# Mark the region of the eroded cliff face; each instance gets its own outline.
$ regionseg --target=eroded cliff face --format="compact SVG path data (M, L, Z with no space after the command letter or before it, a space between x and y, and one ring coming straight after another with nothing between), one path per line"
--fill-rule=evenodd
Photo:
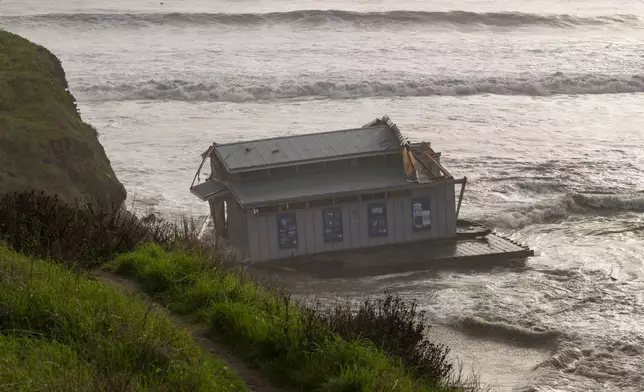
M126 197L126 191L113 172L109 161L93 127L83 122L77 110L74 97L69 93L64 71L56 56L43 47L14 34L0 30L0 193L35 189L57 194L65 200L98 201L121 205Z

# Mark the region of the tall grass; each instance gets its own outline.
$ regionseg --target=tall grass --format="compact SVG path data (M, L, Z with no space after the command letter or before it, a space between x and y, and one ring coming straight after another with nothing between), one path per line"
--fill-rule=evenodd
M445 359L446 349L428 343L420 332L425 324L417 324L415 307L410 308L403 302L391 297L383 302L367 302L355 316L349 309L336 308L334 313L320 313L311 308L304 308L283 293L260 285L240 272L220 267L221 263L180 251L167 251L158 245L144 244L134 252L119 255L111 266L112 270L119 274L133 277L147 293L154 296L175 311L192 316L209 327L214 336L220 337L246 359L265 371L275 382L304 391L431 391L452 389L448 382L452 366Z
M71 204L63 201L56 196L40 192L30 191L0 195L0 240L6 240L15 250L39 257L50 258L61 263L86 269L94 267L102 262L110 260L117 254L134 250L137 244L146 241L151 241L170 248L180 242L187 247L195 247L197 227L189 220L184 218L181 222L153 221L139 218L119 207L102 204L83 203Z
M315 317L339 335L350 340L367 339L383 349L388 353L401 359L410 370L418 377L430 380L434 383L439 384L450 378L454 372L453 365L447 359L449 349L444 345L432 343L425 335L429 326L423 312L419 311L416 301L407 302L388 293L382 298L365 298L356 308L349 303L338 303L329 308L323 307L319 302L315 306L315 312L308 312L309 317Z
M179 330L164 316L135 298L127 297L97 282L75 274L56 265L30 259L0 245L0 391L36 391L34 390L65 391L246 391L245 385L228 371L221 362L202 352L186 331Z

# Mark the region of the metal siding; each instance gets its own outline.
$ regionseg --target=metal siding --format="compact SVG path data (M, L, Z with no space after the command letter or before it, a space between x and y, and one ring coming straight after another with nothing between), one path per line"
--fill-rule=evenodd
M290 136L217 145L215 149L223 162L230 171L250 169L256 166L266 167L289 163L320 160L343 156L394 151L399 148L399 143L394 134L386 125L372 127Z

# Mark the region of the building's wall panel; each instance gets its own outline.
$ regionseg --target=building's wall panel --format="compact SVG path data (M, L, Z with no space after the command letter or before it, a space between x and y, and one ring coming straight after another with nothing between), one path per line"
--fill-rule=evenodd
M456 235L456 203L455 184L445 184L446 200L446 211L447 215L446 224L446 236L452 236Z
M349 248L356 248L360 246L362 239L362 233L360 229L362 220L361 213L361 207L359 203L351 204L346 206L346 210L348 211L346 221L347 219L350 229L350 237Z
M315 253L317 248L316 247L316 241L315 228L313 222L313 211L309 210L303 211L297 211L297 217L298 227L301 225L304 229L304 245L303 243L304 252L308 254Z
M439 238L443 236L445 230L444 226L445 224L444 197L444 193L443 189L440 185L430 188L430 196L433 209L432 210L433 216L434 214L433 222L435 222L432 234L432 238Z
M249 235L247 232L246 218L241 207L237 201L231 198L231 199L226 200L227 208L228 230L230 242L240 251L242 257L246 256L248 252L248 241Z
M259 226L257 222L257 218L254 214L250 213L246 213L248 240L249 255L252 260L262 260L261 248L260 243L261 240L259 232Z
M279 249L277 219L278 213L263 215L246 214L247 228L241 232L248 235L247 249L253 261L260 261L321 252L424 240L432 238L442 238L455 235L455 198L454 185L449 183L414 189L411 198L390 199L381 201L373 201L342 205L343 242L325 243L324 238L323 210L328 207L314 208L295 212L297 227L298 244L296 249ZM386 207L388 235L374 238L369 236L369 224L368 205L373 203L383 203ZM431 230L416 232L413 228L412 200L418 197L429 197L430 204ZM357 210L357 222L351 211Z
M353 242L351 218L351 207L348 205L342 205L341 209L342 213L343 227L343 233L344 239L341 244L343 249L348 249L352 247Z
M394 220L393 226L394 230L394 242L405 242L410 240L410 236L407 235L405 222L405 216L406 212L405 205L407 199L394 199L392 200Z

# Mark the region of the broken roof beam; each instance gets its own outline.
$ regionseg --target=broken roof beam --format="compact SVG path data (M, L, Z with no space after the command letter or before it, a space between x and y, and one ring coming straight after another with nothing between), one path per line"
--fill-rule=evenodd
M436 165L442 173L441 177L448 178L454 178L445 167L441 164L439 162L436 158L438 155L429 145L428 143L422 142L420 145L420 155L426 157L430 160L432 164Z
M393 131L400 144L401 147L405 146L406 147L411 147L410 141L403 135L402 134L400 130L395 123L393 123L391 119L386 115L382 117L382 121L386 124L391 131Z

